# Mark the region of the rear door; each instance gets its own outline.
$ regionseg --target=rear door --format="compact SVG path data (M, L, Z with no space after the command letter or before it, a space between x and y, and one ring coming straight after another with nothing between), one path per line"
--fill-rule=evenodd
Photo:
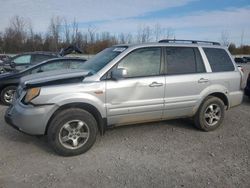
M192 115L194 106L199 101L201 97L201 93L210 83L207 77L206 69L205 68L199 49L195 47L167 47L165 51L166 63L166 77L165 75L166 83L164 101L164 110L163 117L164 119L179 117Z
M163 108L163 104L165 81L164 75L162 73L163 67L162 62L163 64L161 53L162 55L162 49L159 47L155 47L149 48L143 48L137 49L133 51L123 58L114 68L123 68L127 70L127 76L122 79L118 80L106 80L106 104L108 123L109 125L114 124L118 125L156 120L162 119Z

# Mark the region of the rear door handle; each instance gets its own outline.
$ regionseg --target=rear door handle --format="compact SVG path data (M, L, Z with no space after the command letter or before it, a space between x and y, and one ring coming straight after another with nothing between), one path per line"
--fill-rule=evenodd
M163 86L163 83L153 82L150 84L149 83L149 87L159 87Z
M198 83L205 83L209 82L209 80L204 78L202 78L198 80Z

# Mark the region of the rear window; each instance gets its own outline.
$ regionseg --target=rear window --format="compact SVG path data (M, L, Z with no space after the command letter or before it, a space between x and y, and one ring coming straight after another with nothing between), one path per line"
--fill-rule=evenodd
M215 72L233 71L235 70L234 66L228 54L224 49L210 48L203 48L204 51L210 64L212 71Z

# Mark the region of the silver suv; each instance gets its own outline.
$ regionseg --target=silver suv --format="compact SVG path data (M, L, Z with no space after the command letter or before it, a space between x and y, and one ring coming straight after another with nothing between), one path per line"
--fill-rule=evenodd
M235 64L227 49L214 42L198 41L179 41L163 40L156 43L133 45L118 45L105 49L84 64L81 71L54 71L27 76L21 80L13 105L6 112L5 119L10 125L23 132L33 135L47 135L50 144L58 154L67 156L80 154L86 152L94 144L98 130L102 135L108 127L178 118L193 117L195 125L200 129L206 131L211 131L217 128L222 124L226 110L237 105L241 104L243 96L242 84L242 75Z

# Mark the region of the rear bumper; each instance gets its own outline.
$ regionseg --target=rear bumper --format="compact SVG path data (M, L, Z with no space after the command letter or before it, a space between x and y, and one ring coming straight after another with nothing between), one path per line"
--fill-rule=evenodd
M243 99L244 92L240 90L240 91L231 92L229 95L229 104L230 108L240 105L242 103Z

